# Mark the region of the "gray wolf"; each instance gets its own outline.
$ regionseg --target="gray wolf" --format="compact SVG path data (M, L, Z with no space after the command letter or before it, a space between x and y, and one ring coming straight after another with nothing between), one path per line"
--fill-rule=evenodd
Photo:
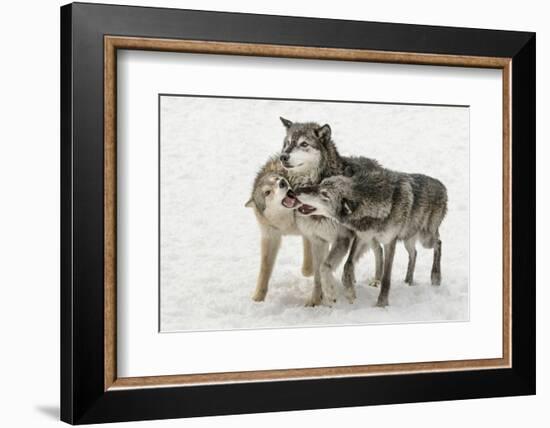
M260 268L255 291L252 297L254 301L263 301L268 291L268 285L283 235L301 235L296 225L294 212L283 207L282 202L290 186L285 171L281 166L278 158L272 156L263 166L256 175L253 186L252 194L245 206L253 209L261 232L261 255ZM307 239L303 237L303 254L302 275L311 276L313 272L312 264L311 245Z
M422 174L408 174L380 168L356 172L352 177L340 175L326 178L318 186L304 186L294 191L295 196L301 204L301 212L310 215L321 215L330 218L355 231L357 237L350 252L348 269L352 269L363 242L375 240L384 245L384 262L380 293L376 306L387 307L391 280L391 274L396 242L402 239L409 254L406 282L412 284L416 257L415 243L418 239L424 247L434 249L434 255L431 276L432 285L441 284L441 251L442 245L439 233L439 228L447 212L447 192L445 186L438 180ZM344 272L344 286L353 288L353 274Z
M381 168L376 160L365 158L350 158L341 156L332 138L330 125L326 124L322 126L314 122L298 123L284 118L280 118L286 130L280 157L281 164L286 171L293 187L299 187L317 185L324 179L337 175L352 176L358 171L373 170ZM346 256L354 236L353 232L334 219L311 214L305 204L299 204L291 188L282 203L288 208L293 209L297 208L296 224L301 233L311 242L314 274L314 289L308 305L317 305L323 301L329 305L336 300L334 271ZM364 248L374 248L378 267L382 262L382 251L379 244L364 239ZM346 296L351 303L355 298L354 288L346 288ZM381 267L375 270L380 274Z

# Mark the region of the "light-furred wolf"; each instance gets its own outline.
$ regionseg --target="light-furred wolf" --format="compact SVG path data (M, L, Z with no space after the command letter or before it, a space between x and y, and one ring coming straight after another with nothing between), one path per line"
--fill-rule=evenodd
M332 138L330 125L326 124L322 126L314 122L300 123L281 118L282 123L286 129L286 133L280 158L281 163L287 172L292 187L318 185L323 179L337 175L352 176L358 171L369 171L381 168L377 161L365 158L349 158L340 155ZM336 284L333 273L348 252L354 233L334 219L310 214L306 205L300 205L290 189L282 202L288 209L297 209L296 224L301 233L311 242L314 274L314 287L309 304L316 305L324 301L329 304L336 300ZM382 253L380 245L372 241L364 240L365 244L375 251L378 279L381 275ZM355 293L345 293L349 301L355 300ZM347 287L346 291L355 291Z
M439 285L441 281L441 244L439 228L447 212L447 192L445 187L439 180L420 174L408 174L381 168L371 170L356 171L351 177L341 175L326 178L318 186L305 186L292 192L301 204L301 212L310 215L318 214L330 218L355 231L357 235L346 264L343 280L345 288L353 288L353 274L354 264L360 255L362 242L369 242L374 239L384 245L384 263L381 289L376 306L387 306L396 240L403 240L409 255L406 282L412 283L416 256L415 244L418 239L425 248L434 248L434 255L431 276L432 285Z
M252 297L254 301L263 301L267 295L269 281L283 235L301 235L296 223L294 210L289 210L283 206L282 202L286 197L289 186L288 178L277 157L271 157L256 175L251 197L245 205L253 209L261 232L261 263L255 291ZM303 241L303 254L302 275L309 276L313 275L311 248L309 241L304 236Z

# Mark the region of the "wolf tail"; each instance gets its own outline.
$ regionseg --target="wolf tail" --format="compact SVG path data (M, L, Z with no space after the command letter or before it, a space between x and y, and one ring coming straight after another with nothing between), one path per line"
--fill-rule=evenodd
M433 189L430 206L431 206L428 219L423 229L420 233L420 238L424 247L432 249L439 239L439 228L447 213L448 198L445 186L439 181L434 179L435 189Z

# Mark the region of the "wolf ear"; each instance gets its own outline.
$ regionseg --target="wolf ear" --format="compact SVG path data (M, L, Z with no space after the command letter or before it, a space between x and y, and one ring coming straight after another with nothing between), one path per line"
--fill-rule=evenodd
M291 127L293 123L293 122L289 120L282 117L280 117L280 119L283 124L287 129Z
M331 129L329 125L325 124L315 130L315 134L320 140L329 141L331 137Z
M246 202L245 207L249 208L253 208L255 207L255 203L253 199L251 198Z

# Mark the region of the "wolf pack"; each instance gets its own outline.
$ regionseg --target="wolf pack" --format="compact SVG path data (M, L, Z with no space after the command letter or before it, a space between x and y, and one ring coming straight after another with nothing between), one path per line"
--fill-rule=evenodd
M302 235L303 247L302 275L313 276L313 290L306 306L329 305L336 303L338 282L333 274L346 257L341 281L346 299L352 304L356 298L355 266L367 251L373 250L375 262L375 274L369 285L380 287L376 306L388 307L394 256L397 242L402 241L408 254L408 261L405 282L413 286L418 241L425 248L434 250L431 274L431 284L438 287L441 283L441 259L442 245L439 229L447 211L447 190L440 180L424 175L399 172L385 168L376 160L360 156L341 156L333 139L331 128L328 124L320 125L314 122L293 122L281 117L285 132L283 147L279 154L268 159L256 175L251 196L246 206L253 209L261 231L261 262L256 287L252 297L254 301L264 301L268 292L269 283L283 235Z

